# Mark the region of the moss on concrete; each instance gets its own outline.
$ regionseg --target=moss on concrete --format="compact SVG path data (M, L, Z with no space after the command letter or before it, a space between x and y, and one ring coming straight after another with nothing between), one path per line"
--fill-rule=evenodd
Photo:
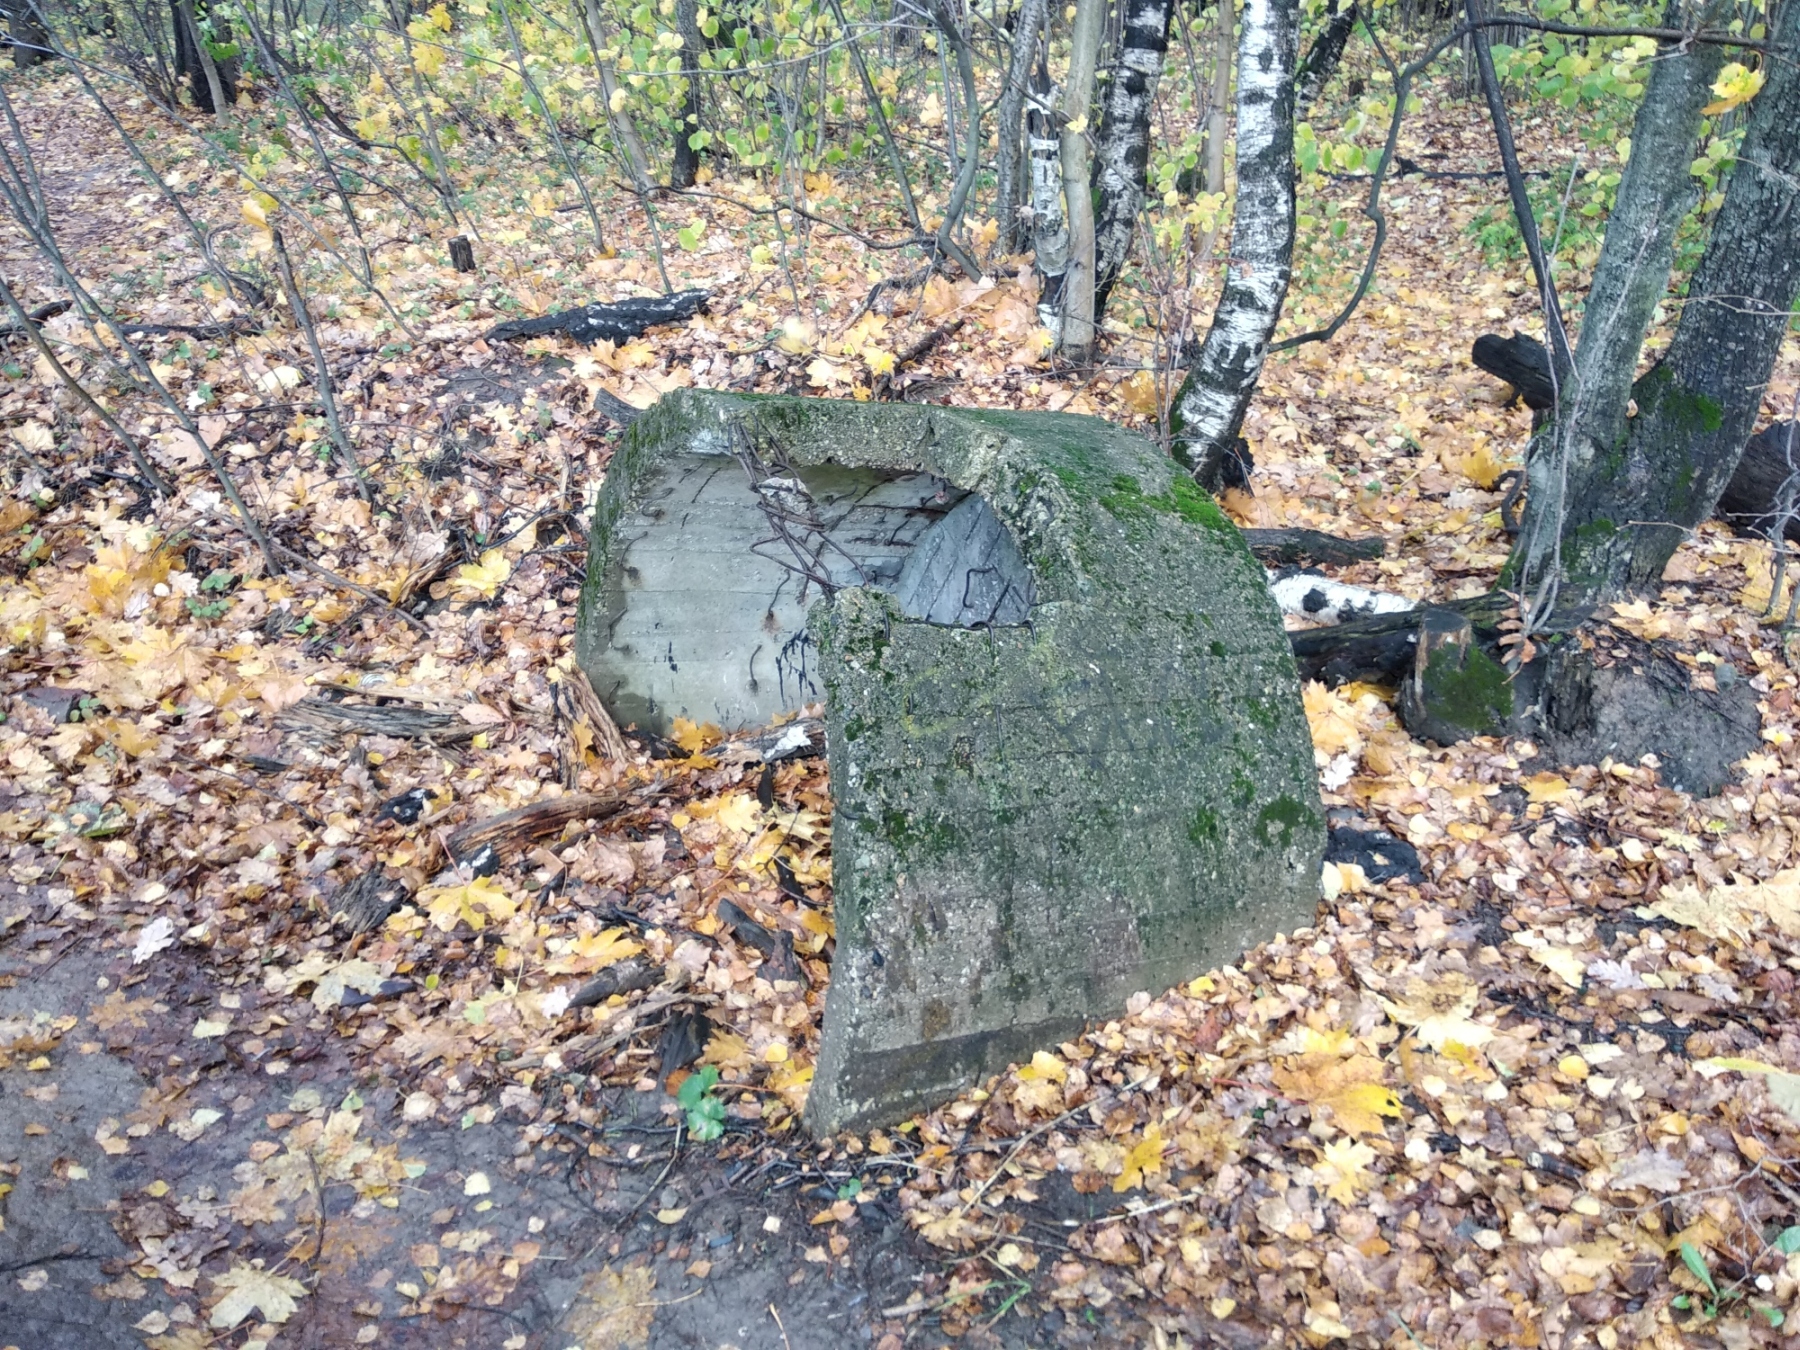
M632 480L655 458L722 441L730 418L751 417L797 467L820 463L926 471L985 498L1030 567L1037 591L1028 624L985 632L906 620L888 595L859 586L813 606L807 629L820 657L834 800L833 865L838 942L808 1120L819 1132L868 1126L905 1116L1123 1006L1136 990L1160 990L1239 956L1248 945L1311 921L1324 834L1312 754L1290 647L1258 565L1218 509L1148 443L1096 418L767 398L678 391L634 426L609 475L595 527L631 508ZM577 648L585 664L605 644L603 546L592 555Z

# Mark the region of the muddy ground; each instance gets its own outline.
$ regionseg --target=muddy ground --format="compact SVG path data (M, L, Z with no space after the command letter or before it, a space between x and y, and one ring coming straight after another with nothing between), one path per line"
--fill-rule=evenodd
M0 1198L0 1345L19 1350L101 1350L256 1344L255 1318L232 1334L209 1331L197 1261L232 1255L298 1277L309 1289L275 1343L304 1350L371 1344L404 1348L763 1347L929 1346L948 1340L928 1306L945 1292L947 1264L913 1238L895 1206L877 1198L846 1224L847 1254L830 1258L807 1220L844 1182L740 1135L679 1148L659 1094L608 1091L607 1150L638 1155L627 1163L594 1159L572 1126L523 1154L514 1123L474 1107L459 1117L407 1122L393 1084L357 1079L342 1027L290 1026L257 1063L226 1040L194 1039L193 1023L218 997L207 967L177 947L140 966L55 921L53 892L8 890L0 948L0 1020L28 1019L37 1039L0 1071L0 1171L12 1189ZM292 1207L290 1224L241 1229L226 1210L248 1160L270 1154L298 1120L326 1118L347 1103L361 1120L359 1136L424 1167L384 1202L324 1178ZM1131 1343L1136 1336L1115 1313L1073 1320L1023 1298L962 1342L1011 1347ZM118 994L140 1012L115 1020ZM359 1010L365 1021L383 1017L379 999ZM1047 1199L1042 1219L1052 1229L1059 1217Z

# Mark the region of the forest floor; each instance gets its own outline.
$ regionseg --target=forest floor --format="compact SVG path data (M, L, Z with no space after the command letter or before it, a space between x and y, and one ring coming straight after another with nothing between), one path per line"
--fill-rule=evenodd
M715 755L705 727L605 760L568 682L584 514L618 434L595 393L642 405L683 384L865 397L886 356L955 318L963 327L894 379L904 398L1097 413L1155 435L1158 391L1141 297L1122 294L1101 370L1044 364L1024 265L979 284L937 277L850 323L871 284L901 265L823 227L772 249L765 187L720 173L703 196L664 202L673 284L710 287L711 314L619 346L482 342L496 318L657 290L634 202L616 202L608 257L552 202L482 222L479 275L460 276L405 216L365 218L379 281L416 333L377 332L381 306L349 285L289 228L374 505L327 459L309 355L289 319L226 344L174 333L153 340L157 375L189 405L274 537L321 568L267 576L185 432L148 405L128 419L178 491L155 503L16 340L0 391L8 447L0 608L0 1345L31 1349L242 1347L1033 1346L1749 1346L1800 1327L1800 893L1795 674L1760 615L1771 583L1766 549L1707 526L1679 551L1660 601L1618 608L1600 625L1675 648L1698 686L1744 679L1759 695L1765 743L1717 797L1696 800L1643 764L1551 765L1523 742L1414 743L1378 688L1307 691L1326 795L1418 848L1424 879L1381 883L1332 867L1318 921L1105 1024L904 1127L814 1144L798 1129L828 974L830 790L818 760L760 772ZM1522 448L1528 416L1466 361L1479 332L1536 329L1531 287L1486 265L1470 224L1504 200L1497 178L1407 176L1389 185L1393 230L1375 289L1337 339L1272 360L1249 424L1257 494L1227 503L1243 522L1386 536L1389 555L1336 575L1425 599L1485 592L1505 555L1494 477ZM204 324L237 308L208 284L195 242L64 74L33 75L20 109L63 243L94 293L139 323ZM567 790L632 790L628 808L511 857L491 879L447 871L446 832ZM236 226L237 265L270 270L238 183L144 103L121 108L202 222ZM1477 109L1433 88L1401 150L1442 171L1492 169ZM695 1143L675 1097L698 1009L726 1117L721 1140ZM714 911L724 896L796 940L801 980L771 980ZM1290 328L1325 317L1341 299L1347 245L1302 259ZM42 263L12 228L0 230L0 265L28 307L60 297ZM804 186L818 215L882 220L876 187L818 176ZM401 903L360 932L334 912L369 877ZM1520 127L1528 168L1568 162L1548 120ZM595 976L655 973L586 1007L570 998ZM1800 357L1786 353L1767 412L1788 415ZM1349 180L1322 189L1349 209L1366 187ZM87 334L67 315L49 329L77 347ZM384 730L345 721L380 705Z

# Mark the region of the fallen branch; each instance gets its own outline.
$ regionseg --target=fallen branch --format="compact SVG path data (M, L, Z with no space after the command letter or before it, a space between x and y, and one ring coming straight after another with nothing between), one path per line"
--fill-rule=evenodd
M24 335L34 327L69 310L73 303L64 299L41 306L26 314L27 324L14 323L0 327L0 338Z
M271 541L275 550L284 556L300 564L332 584L362 596L366 599L389 610L422 633L429 635L431 630L423 621L401 609L379 593L340 576L305 556L276 541Z
M343 704L312 695L278 712L273 722L280 730L337 733L355 732L409 739L426 739L446 744L471 739L479 729L457 716L411 708L366 704Z
M960 330L965 321L961 318L957 318L934 329L895 357L893 368L888 374L878 377L873 386L875 394L879 397L893 392L897 378L906 366L926 356L942 342Z
M536 802L501 815L460 827L447 838L447 848L454 858L465 858L486 846L514 848L534 839L557 833L570 823L601 818L615 814L631 799L627 792L572 793Z
M1385 550L1385 540L1379 537L1349 539L1306 528L1246 528L1241 531L1252 553L1267 566L1295 566L1307 561L1329 565L1346 565L1381 557Z
M732 737L706 753L711 757L731 766L756 762L773 763L792 758L821 756L826 750L824 721L820 718L804 718L786 724Z
M483 335L487 341L510 340L559 332L578 342L623 341L640 335L650 327L681 322L706 309L710 293L704 289L692 289L667 296L596 303L539 317L501 322Z

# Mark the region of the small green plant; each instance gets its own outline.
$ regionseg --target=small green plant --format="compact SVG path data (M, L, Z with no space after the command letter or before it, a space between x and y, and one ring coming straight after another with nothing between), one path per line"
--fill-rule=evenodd
M688 1077L677 1091L677 1102L685 1113L688 1132L693 1139L700 1142L709 1142L722 1137L725 1105L714 1093L719 1077L717 1066L708 1065Z
M1492 268L1524 255L1523 241L1511 212L1497 208L1489 208L1476 215L1467 226L1467 232L1471 234L1482 251L1484 261Z
M224 568L213 570L200 584L199 590L214 597L209 599L198 596L186 598L185 606L194 617L205 620L218 619L230 610L232 602L224 593L236 585L238 577Z
M1721 1289L1715 1281L1704 1254L1692 1243L1684 1241L1679 1245L1679 1253L1686 1268L1706 1289L1706 1297L1702 1300L1684 1292L1671 1299L1671 1306L1680 1311L1693 1311L1706 1320L1712 1320L1746 1296L1734 1285ZM1777 1252L1788 1256L1800 1250L1800 1225L1783 1230L1772 1245ZM1751 1305L1772 1329L1781 1327L1785 1320L1784 1311L1770 1306Z

